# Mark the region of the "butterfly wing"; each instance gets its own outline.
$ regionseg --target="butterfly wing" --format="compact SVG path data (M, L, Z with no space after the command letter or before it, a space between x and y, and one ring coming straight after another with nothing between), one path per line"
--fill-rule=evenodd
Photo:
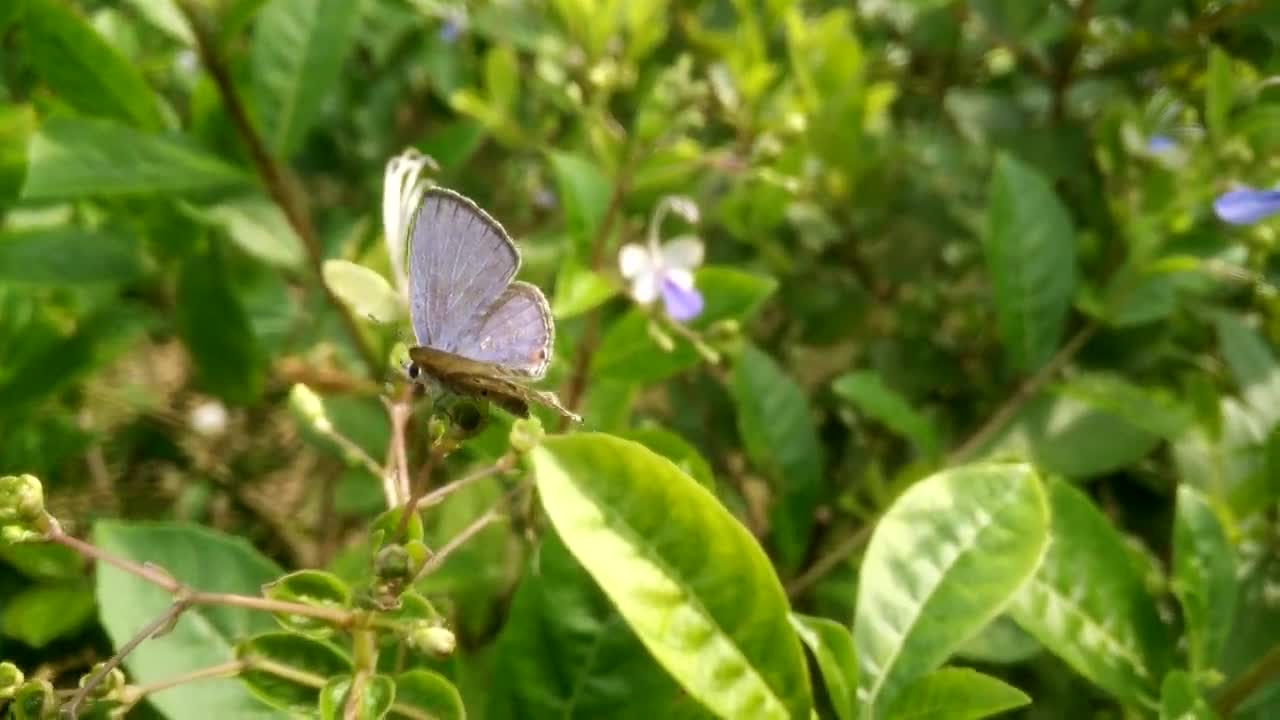
M493 401L513 414L527 418L529 404L543 405L576 422L581 422L580 417L562 405L555 393L529 388L523 384L519 375L500 365L476 360L428 347L414 347L409 349L410 358L425 372L456 393Z
M454 352L468 358L500 366L515 373L534 379L543 377L549 362L554 341L554 326L549 306L543 294L536 286L517 281L511 284L488 309L476 325L462 335Z
M475 328L508 288L519 267L521 256L501 225L467 198L443 188L431 188L425 192L414 218L410 235L410 315L418 344L456 353L462 336Z

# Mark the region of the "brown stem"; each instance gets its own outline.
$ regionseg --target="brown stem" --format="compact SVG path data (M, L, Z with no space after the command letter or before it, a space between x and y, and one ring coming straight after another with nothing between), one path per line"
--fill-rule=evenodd
M789 598L794 599L802 594L818 581L837 567L866 543L874 524L868 524L845 538L828 553L817 560L803 573L795 578L786 585L786 592Z
M145 685L136 686L130 689L130 698L134 702L152 694L184 684L205 679L224 677L236 675L245 668L246 662L239 660L233 660Z
M477 481L512 469L515 464L515 455L507 454L491 465L475 471L459 479L442 486L433 491L422 496L418 504L422 508L430 507L441 502L450 495Z
M439 568L450 555L491 523L500 517L499 509L517 492L523 488L517 487L507 493L493 506L453 538L435 554L425 562L413 579L412 584Z
M1062 61L1053 68L1051 83L1052 98L1050 114L1055 122L1060 122L1065 114L1066 96L1073 81L1079 56L1084 46L1092 10L1092 0L1081 0L1076 8L1073 25Z
M323 280L323 249L311 223L303 198L285 168L273 157L256 129L236 89L227 65L217 50L215 41L202 13L191 0L182 0L179 4L193 31L199 57L212 78L237 134L246 145L256 170L273 200L280 208L303 243L311 269L326 300L336 311L372 378L383 373L383 364L365 341L355 320L348 309Z
M962 463L1006 426L1029 401L1077 354L1100 327L1096 321L1091 321L1085 325L1044 365L1021 385L1017 390L988 420L982 427L949 456L947 463L953 465Z
M340 627L347 627L353 624L356 616L351 612L343 609L311 605L238 594L226 593L195 592L190 595L190 604L224 606L303 616L325 621Z
M1240 704L1247 699L1257 690L1267 684L1270 680L1280 677L1280 645L1275 645L1261 658L1233 680L1221 693L1214 704L1217 715L1223 718L1229 718Z
M145 640L175 622L180 614L190 606L190 601L180 599L172 603L168 609L145 626L112 656L87 678L65 706L63 710L72 720L76 720L81 705L112 670L119 666L123 659Z
M91 544L59 531L50 534L49 540L69 548L84 557L111 565L160 587L171 593L178 593L184 586L165 572L153 566L139 564L111 554Z

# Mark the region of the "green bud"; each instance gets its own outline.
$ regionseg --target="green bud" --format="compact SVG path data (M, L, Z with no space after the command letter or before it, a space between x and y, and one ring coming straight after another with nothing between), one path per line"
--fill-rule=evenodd
M448 430L449 424L447 420L440 416L436 415L431 417L428 423L428 437L432 446L438 445L444 437Z
M90 697L97 698L104 698L116 696L127 684L126 678L123 672L118 666L110 670L90 693ZM97 663L84 675L80 677L79 685L82 689L91 677L103 667L104 663Z
M0 662L0 701L12 699L19 688L25 682L25 677L21 670L14 664L6 661L7 662Z
M322 399L306 385L301 383L296 383L291 389L289 399L290 405L304 421L312 425L318 432L327 433L332 430L332 426L327 416Z
M42 488L39 479L29 474L0 477L0 524L28 524L37 523L43 519L45 513Z
M517 453L526 454L539 445L545 436L545 431L539 419L535 417L517 419L512 425L509 434L509 445Z
M429 621L414 622L407 638L409 646L418 651L431 654L440 657L452 654L456 648L456 637L451 631L444 627L434 624Z
M33 720L53 717L56 712L57 703L53 685L47 680L30 680L17 689L9 706L9 715L17 720Z
M40 541L45 538L44 533L23 526L13 525L0 526L0 544L15 544Z
M397 580L409 577L411 573L411 558L409 553L403 546L396 544L390 544L380 549L376 554L374 560L374 574L380 580Z

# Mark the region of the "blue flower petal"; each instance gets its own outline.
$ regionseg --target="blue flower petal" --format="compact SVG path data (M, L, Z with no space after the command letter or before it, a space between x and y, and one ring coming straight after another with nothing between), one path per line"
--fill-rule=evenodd
M660 289L665 309L668 315L673 319L679 322L687 322L701 313L704 307L704 300L696 288L686 288L665 276L661 280Z
M1280 190L1265 190L1244 189L1225 192L1214 201L1214 210L1221 219L1231 224L1250 224L1280 212Z
M1149 138L1147 145L1147 151L1154 154L1159 154L1177 149L1177 143L1170 137L1163 135L1154 135Z

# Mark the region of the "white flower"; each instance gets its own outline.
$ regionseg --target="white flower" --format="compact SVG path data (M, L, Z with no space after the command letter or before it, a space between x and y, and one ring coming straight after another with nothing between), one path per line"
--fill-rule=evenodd
M384 178L383 207L382 211L385 239L397 288L403 295L407 290L406 253L409 227L422 195L428 185L428 181L421 177L424 169L439 170L434 160L412 147L387 162Z
M703 262L704 248L700 239L693 235L680 235L664 243L659 242L658 235L662 221L667 213L674 211L692 224L698 221L698 207L686 198L670 196L663 199L655 210L649 229L647 246L634 243L623 245L619 254L620 272L630 282L630 296L641 305L650 305L661 296L667 315L680 322L691 320L703 311L704 299L695 287L693 271Z
M194 407L190 414L190 422L192 427L197 433L209 437L214 437L222 434L226 429L228 421L228 412L223 404L215 400L209 400Z

